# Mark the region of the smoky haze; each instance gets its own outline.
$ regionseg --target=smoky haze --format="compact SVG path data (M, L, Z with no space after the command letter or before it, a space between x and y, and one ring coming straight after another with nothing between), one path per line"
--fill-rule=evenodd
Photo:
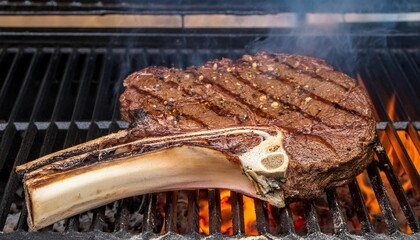
M150 48L146 46L139 46L136 39L131 38L126 43L127 54L120 64L121 69L119 81L114 90L116 97L121 91L122 80L130 73L151 65L171 66L183 68L194 65L201 65L211 59L226 57L235 59L244 53L254 53L261 50L272 52L282 52L312 56L324 59L329 63L355 78L355 68L360 64L366 64L370 61L369 57L363 59L363 63L360 62L359 53L367 46L371 49L376 48L385 49L387 45L387 38L388 34L395 31L396 21L386 20L386 13L399 13L402 2L376 1L372 4L367 3L362 6L348 6L354 2L359 5L361 1L342 1L347 4L337 4L337 2L324 0L325 1L316 1L317 6L309 6L315 1L288 1L285 12L281 13L287 16L278 21L286 21L280 24L277 22L262 28L242 28L233 26L228 28L225 22L221 22L221 27L202 26L200 30L206 30L195 32L194 27L187 27L179 31L185 31L186 37L181 39L179 46L173 46L175 42L163 41ZM146 52L153 48L165 54L159 57L151 57L146 54L133 54L131 50L140 47ZM176 53L178 58L168 58L167 50L177 50L177 48L186 49L192 49L191 53ZM236 37L236 33L253 33L257 30L255 39ZM221 29L221 35L229 37L227 41L205 32L217 32ZM232 49L231 42L239 42L233 54L226 49ZM210 19L204 17L204 24L211 23ZM374 19L367 17L367 14L375 14ZM201 38L189 37L191 33ZM360 12L353 9L364 9ZM271 17L277 15L272 13Z
M247 45L247 50L252 53L262 50L273 52L282 52L300 54L317 57L323 59L343 71L354 76L354 70L359 62L358 51L364 47L369 46L369 48L387 48L387 35L394 31L395 22L386 20L387 15L382 12L398 12L398 8L399 4L387 5L387 1L362 6L364 13L358 13L348 12L348 9L357 9L357 5L353 7L348 5L348 0L346 5L332 4L327 1L317 1L318 6L311 6L311 9L324 9L320 12L306 12L309 6L298 0L296 4L289 0L289 7L296 16L296 20L295 27L281 30L277 29L270 29L268 36L264 39L258 40ZM367 15L373 13L374 19L367 19ZM331 10L325 13L325 9ZM379 12L379 16L374 14ZM331 4L326 7L325 4Z

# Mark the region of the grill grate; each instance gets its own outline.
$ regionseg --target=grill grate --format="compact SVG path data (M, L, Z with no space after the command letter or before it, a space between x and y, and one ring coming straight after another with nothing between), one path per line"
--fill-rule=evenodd
M129 73L149 65L164 65L181 67L200 64L211 58L229 57L236 58L245 53L244 46L233 47L232 39L226 43L226 34L206 47L192 48L185 45L163 48L131 46L127 48L119 46L71 46L65 42L51 46L47 44L36 45L22 41L18 44L0 46L0 137L0 183L4 185L0 205L0 230L4 229L12 204L17 204L22 198L15 192L21 187L13 171L15 166L62 148L71 146L127 127L126 123L119 120L118 96L121 92L121 80ZM257 221L255 226L259 234L271 237L276 236L326 238L332 235L342 238L362 235L366 238L409 237L400 228L395 209L401 209L408 225L415 236L419 236L420 229L419 220L410 201L409 193L405 192L400 182L399 177L385 151L378 151L374 162L368 167L367 172L386 225L386 232L380 232L371 220L363 195L356 179L351 182L348 187L360 227L358 231L348 228L346 208L340 201L336 190L326 191L327 206L333 225L333 230L326 230L322 224L323 218L319 213L316 202L303 202L304 229L296 229L296 211L291 204L285 209L276 209L259 200L254 200ZM413 90L419 86L420 55L417 49L393 48L389 50L362 48L358 51L361 63L351 74L360 78L360 83L366 87L376 108L378 141L382 141L385 147L394 149L403 170L410 179L415 191L419 183L419 174L398 132L404 131L410 136L415 147L420 151L419 136L420 127L419 94ZM133 213L132 206L144 215L140 232L143 237L165 236L169 238L185 236L193 238L201 238L199 226L199 202L203 194L208 197L209 215L209 233L217 238L225 236L221 231L221 219L220 190L208 190L172 192L161 194L152 194L117 201L114 205L116 210L115 221L108 229L104 229L108 208L101 207L92 211L92 219L86 233L79 232L81 222L77 216L66 220L66 235L57 235L50 226L31 236L41 239L60 237L67 238L85 238L92 237L104 239L132 236L133 232L130 222ZM243 198L241 194L231 192L232 235L239 237L246 235ZM183 193L186 197L186 229L182 236L177 233L177 206ZM3 236L10 239L27 237L26 210L23 205L15 233ZM395 99L396 112L391 116L387 115L387 103L393 95ZM279 229L272 230L269 217L273 217ZM383 181L389 182L392 192L385 188ZM391 201L394 194L398 200L397 206ZM188 36L184 36L184 42L193 41ZM161 210L165 213L165 218L160 214ZM385 173L386 179L382 177L380 173ZM158 228L164 226L163 231Z

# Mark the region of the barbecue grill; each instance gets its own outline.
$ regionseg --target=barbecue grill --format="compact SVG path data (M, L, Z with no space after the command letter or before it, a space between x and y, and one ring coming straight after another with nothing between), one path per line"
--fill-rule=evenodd
M2 26L0 33L0 239L86 239L155 238L239 238L255 235L265 238L286 238L329 239L333 238L396 239L420 239L420 156L420 43L420 4L413 1L399 3L384 1L348 1L339 5L334 1L322 1L322 4L288 3L284 1L262 1L257 7L250 1L243 1L239 4L226 1L143 1L108 1L0 1L0 18L22 14L35 17L54 15L106 16L112 14L156 17L169 16L177 21L167 28L161 26L135 27L131 25L117 28L68 26L51 28L36 26L30 27ZM219 189L207 189L150 194L124 199L60 222L36 232L31 232L28 228L21 184L14 172L14 167L52 152L128 127L119 117L118 97L123 90L121 81L130 73L150 65L162 65L184 68L191 65L199 65L211 59L225 57L235 59L246 53L252 53L260 49L298 53L321 57L356 79L368 92L375 107L377 135L375 142L375 159L365 172L343 187L326 191L323 198L310 201L290 201L285 209L277 209L258 199L249 199L240 194ZM254 22L266 18L283 22L269 22L262 26ZM200 16L206 16L206 25L195 22Z

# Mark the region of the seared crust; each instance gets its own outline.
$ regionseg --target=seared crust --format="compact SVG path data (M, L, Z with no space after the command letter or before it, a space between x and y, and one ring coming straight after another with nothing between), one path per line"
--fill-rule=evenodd
M336 71L322 60L304 56L285 54L272 54L261 52L253 56L246 55L235 62L229 59L213 60L200 67L191 67L184 71L174 68L150 67L132 74L124 81L125 91L120 97L122 118L132 124L132 133L138 137L165 135L209 129L225 128L235 126L268 126L275 125L287 130L285 148L290 157L287 181L282 185L286 197L312 198L322 193L324 189L344 184L360 172L371 162L373 151L371 144L374 137L375 125L371 103L365 91L357 85L352 78L340 72Z

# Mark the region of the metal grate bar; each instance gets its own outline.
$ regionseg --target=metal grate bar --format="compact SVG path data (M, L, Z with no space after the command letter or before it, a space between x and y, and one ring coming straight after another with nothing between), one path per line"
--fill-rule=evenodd
M402 108L401 110L406 116L402 116L404 120L410 119L420 119L420 115L419 114L420 110L417 104L411 104L414 102L418 102L418 99L414 91L414 89L409 82L407 78L406 73L402 70L399 62L392 56L390 52L386 51L381 57L384 73L388 72L385 77L388 81L396 95L396 97L401 103ZM392 81L392 79L398 79L398 81ZM384 78L381 80L384 81Z
M0 104L5 103L5 98L7 94L6 94L13 80L13 77L17 69L19 64L16 63L20 62L20 60L22 57L23 52L22 49L18 49L20 50L15 54L10 67L6 76L5 80L0 91Z
M292 214L289 206L284 207L286 208L277 209L280 211L280 227L282 228L282 232L286 234L284 235L294 235L296 234L293 221L292 218Z
M306 224L307 230L309 235L313 233L317 233L321 232L320 226L319 226L317 214L313 205L311 202L306 202L305 205L305 214Z
M387 229L389 234L391 234L399 230L396 218L392 210L391 204L387 194L377 168L376 162L375 160L367 167L367 171L374 191L381 210L383 212L385 219L385 221L388 227Z
M72 69L73 69L77 55L76 51L72 51L66 64L64 72L60 81L60 84L57 96L51 117L51 121L52 123L48 125L45 136L43 145L41 147L40 156L43 156L51 152L52 152L55 140L58 133L58 126L56 123L61 107L60 106L64 99L64 91L69 87L70 80L68 80L73 73Z
M6 50L2 48L0 50L0 64L3 64L3 60L5 55ZM0 90L2 88L1 86Z
M412 123L409 123L407 127L407 131L410 137L410 138L414 144L418 152L420 153L420 137L417 130L415 128Z
M2 135L2 138L0 144L0 171L2 170L6 160L11 147L16 134L17 129L16 129L15 125L9 123Z
M397 54L397 62L400 63L399 66L402 70L407 78L407 79L409 83L413 88L413 90L418 89L420 89L420 83L418 80L420 77L420 71L418 67L412 57L413 53L406 50L402 50L401 53ZM419 97L419 93L417 93L417 97Z
M197 200L198 190L194 191L193 189L192 191L188 191L188 204L187 223L188 221L187 228L187 233L194 234L194 233L198 233L199 229L199 208Z
M374 110L376 121L390 121L388 115L389 114L385 111L385 107L383 101L382 101L376 91L380 91L380 88L377 88L372 80L373 75L369 72L367 70L365 66L358 67L359 70L360 68L360 73L363 79L363 82L365 86L371 100L374 106ZM365 59L363 59L359 62L361 62L365 61Z
M254 199L255 209L256 217L257 229L259 234L265 234L269 232L268 216L266 207L265 202L259 199Z
M117 232L124 233L128 232L130 217L130 213L128 210L127 205L128 199L123 199L119 201L118 200L119 205L118 209L117 218L115 222L114 232Z
M106 88L109 83L110 83L111 75L111 68L114 62L113 60L113 56L112 52L107 50L103 57L101 65L101 70L98 81L99 81L99 84L96 91L97 91L92 117L92 121L94 121L98 120L101 108L103 108L105 104L104 105L106 94Z
M70 123L69 129L66 136L64 143L64 148L70 147L74 145L76 140L77 127L74 121L79 118L84 107L85 97L86 99L88 89L87 85L90 79L90 74L92 74L92 70L95 57L91 55L85 59L84 69L82 74L82 78L79 84L79 89L78 87L76 101L74 105L72 116L72 120Z
M353 202L354 203L358 218L361 225L361 229L366 233L372 233L373 231L372 225L369 218L369 214L365 204L365 202L360 189L355 179L354 179L349 183L349 187Z
M208 191L209 207L209 233L213 235L213 234L217 234L221 232L221 218L220 197L220 191L217 189L213 189Z
M416 216L409 202L406 194L397 176L387 155L384 151L377 151L376 154L380 161L377 163L381 170L384 171L397 198L402 210L407 218L409 225L413 232L420 232L420 226Z
M129 70L124 68L122 65L121 61L118 65L119 68L116 76L118 77L118 81L116 81L114 89L114 92L121 92L123 76L124 78L128 73L129 75ZM112 121L114 122L118 120L119 112L119 98L115 96L113 96L113 100L111 104L112 112ZM130 50L126 49L124 54L128 54L130 52L128 51ZM119 89L118 90L118 91L115 90Z
M135 49L139 51L136 51L130 50L129 60L130 66L126 68L133 69L131 70L136 71L138 70L149 66L148 60L150 57L148 53L143 49L145 48L141 48L139 49Z
M333 218L334 228L335 233L337 236L341 236L348 233L347 225L346 220L342 212L337 198L336 191L334 190L329 190L327 191L326 192L327 198L330 210L331 213Z
M57 67L57 63L60 56L58 49L54 49L54 52L48 63L48 68L44 71L46 72L43 79L41 83L40 89L38 92L33 109L31 114L30 121L34 121L36 120L38 115L40 115L41 111L40 110L42 106L42 102L45 100L47 93L46 95L49 86L52 82L52 78L56 73Z
M143 227L142 231L144 236L152 235L156 226L156 194L149 194L147 206L146 211L144 218Z
M92 220L93 218L92 222L93 230L98 231L102 231L103 227L105 223L105 206L101 207L100 207L94 210Z
M37 50L32 57L30 62L22 84L19 91L18 96L15 103L10 115L9 119L9 123L14 121L17 114L20 109L27 93L31 80L33 76L33 73L38 63L39 59L41 55L39 51Z
M5 222L10 209L10 207L14 198L14 194L19 184L18 176L13 171L9 176L7 184L4 191L4 195L2 197L0 204L0 230L4 229ZM14 162L13 169L17 166L27 161L27 159L37 132L36 126L32 124L30 128L26 131L18 153L16 157Z
M388 69L393 67L384 65L383 60L384 56L381 54L374 55L374 59L377 64L377 68L369 69L376 75L375 79L381 79L381 85L376 87L376 89L381 89L381 93L380 95L384 104L389 104L390 99L395 98L395 105L393 106L395 111L393 115L388 117L393 121L409 120L409 118L400 99L397 89L394 88L392 79L389 75L393 73ZM387 109L387 105L385 109Z
M82 77L80 81L78 90L77 91L77 95L73 110L72 117L72 121L79 120L80 120L82 113L85 108L87 96L88 96L89 84L92 78L94 67L95 67L96 55L94 52L90 52L86 58L84 66L85 66L82 73Z
M62 109L61 103L62 104L65 100L65 93L69 87L72 77L74 74L74 67L78 56L78 52L73 49L72 50L68 60L66 64L64 72L61 79L60 80L60 86L58 91L57 98L55 101L54 109L51 118L51 122L54 122L58 120L59 114Z
M89 125L86 137L86 141L89 141L94 139L98 137L99 137L100 133L99 135L99 130L100 130L97 123L93 121L89 124Z
M58 129L56 124L50 124L46 131L43 143L41 147L39 157L44 156L52 152L53 147L58 133Z
M78 215L71 217L66 220L66 230L71 233L72 232L76 232L78 231L79 219L80 214L79 213Z
M25 204L24 204L21 211L18 222L16 230L18 231L23 230L28 230L28 224L27 222L28 212Z
M157 59L159 59L159 63L158 65L162 66L166 66L168 63L168 57L169 51L165 51L162 49L158 49L157 55L158 53Z
M231 191L230 196L231 203L232 207L232 221L233 235L241 235L245 233L244 215L243 202L243 196L242 194Z
M396 131L392 126L393 125L388 124L385 130L388 137L398 157L399 161L403 167L405 171L409 177L412 185L415 192L420 195L420 177L409 155ZM379 139L375 140L379 143Z
M409 50L402 49L399 51L394 53L395 58L399 68L404 74L404 75L407 79L407 83L411 86L414 94L417 98L418 99L420 98L420 94L415 92L415 89L420 89L420 83L418 80L420 77L420 71L419 69L412 58L412 52Z
M176 50L175 59L172 61L170 61L175 63L174 67L183 69L186 67L185 62L183 59L180 47L182 46L180 45L176 48ZM185 42L183 42L182 45L183 46L185 46ZM182 39L182 40L186 40L184 39L186 38Z
M165 231L166 233L171 232L176 232L176 228L177 210L177 201L178 197L177 192L167 192L166 194L166 198L165 217Z
M411 67L412 67L413 70L414 71L406 74L411 77L409 79L414 89L420 89L420 83L418 80L420 77L420 65L418 61L419 58L420 60L420 56L417 51L412 52L408 53L405 56L407 57ZM416 60L417 58L417 62Z

